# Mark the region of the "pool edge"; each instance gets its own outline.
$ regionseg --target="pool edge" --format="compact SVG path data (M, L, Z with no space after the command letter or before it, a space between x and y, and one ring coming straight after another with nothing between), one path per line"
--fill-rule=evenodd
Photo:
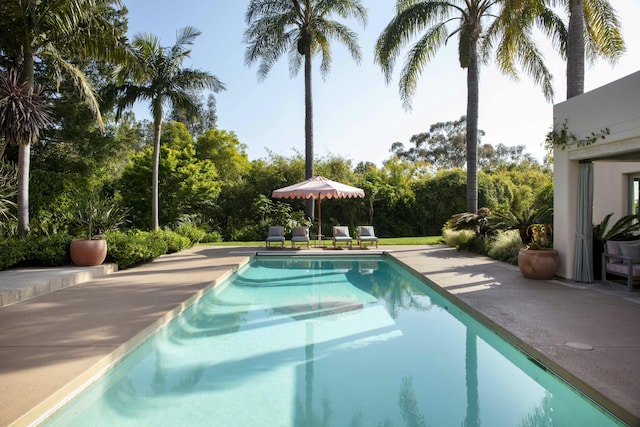
M90 367L50 395L17 419L10 423L8 427L36 426L41 425L73 399L97 381L107 372L123 360L127 356L148 340L156 332L189 307L195 303L210 290L222 284L233 274L251 261L253 255L246 257L236 265L232 266L206 286L197 291L184 301L180 303L157 319L133 337L99 360Z
M409 264L394 256L391 251L386 254L413 275L421 280L434 291L456 305L474 319L494 332L503 339L521 351L535 363L537 363L569 385L607 412L623 423L629 426L640 426L640 419L628 410L615 402L576 375L571 373L565 368L510 331L452 293L426 274L421 273Z

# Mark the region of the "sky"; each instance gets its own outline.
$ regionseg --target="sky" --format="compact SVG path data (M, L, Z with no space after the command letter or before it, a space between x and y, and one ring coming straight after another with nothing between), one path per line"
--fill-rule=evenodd
M409 111L404 109L398 91L398 77L405 53L397 60L392 81L387 85L380 67L374 62L374 48L377 38L394 15L395 0L361 0L368 11L368 22L365 28L355 21L342 21L357 33L363 59L357 64L342 44L332 40L332 60L330 72L323 80L319 69L320 57L314 57L313 86L314 153L316 158L336 155L352 161L354 166L364 160L380 165L391 156L390 149L393 142L401 142L409 149L411 136L428 131L432 124L457 120L466 113L466 71L459 67L455 40L442 48L423 70ZM249 160L267 159L270 152L286 156L304 152L304 70L294 77L290 77L287 55L283 56L262 82L257 78L258 62L246 66L244 59L246 44L242 39L246 29L245 14L249 0L155 0L151 8L147 0L123 0L128 12L130 39L139 32L158 35L163 46L174 46L178 29L193 25L203 33L193 43L191 56L183 66L209 72L222 80L227 89L217 95L218 128L234 132L247 149ZM552 104L546 101L540 88L522 71L517 82L496 70L494 61L482 66L480 73L479 129L485 132L482 143L526 146L526 150L539 160L544 158L544 139L553 122L553 104L566 100L566 65L544 37L536 38L554 79L555 96ZM585 92L599 87L640 70L640 0L610 0L620 19L627 51L615 65L602 60L585 68ZM149 118L148 105L140 104L133 109L138 119Z

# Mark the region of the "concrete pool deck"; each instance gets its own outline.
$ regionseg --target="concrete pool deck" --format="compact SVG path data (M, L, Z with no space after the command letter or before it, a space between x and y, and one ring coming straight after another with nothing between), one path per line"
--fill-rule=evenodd
M78 278L79 267L56 268L54 273L45 269L25 269L0 272L0 295L11 292L16 301L0 308L0 425L28 425L38 420L49 408L91 378L97 376L114 360L181 309L189 299L195 298L214 283L220 282L262 248L248 247L201 247L161 257L152 262L129 270L117 271L111 266ZM536 281L523 278L517 267L443 246L381 246L380 250L386 251L419 274L429 277L441 292L449 294L470 313L522 348L548 368L557 372L632 426L640 426L640 293L598 284L583 284L560 280ZM15 297L15 289L39 289L37 294L27 290ZM330 254L353 254L357 251L341 250ZM303 249L295 252L312 254L314 250ZM67 285L57 285L66 276Z

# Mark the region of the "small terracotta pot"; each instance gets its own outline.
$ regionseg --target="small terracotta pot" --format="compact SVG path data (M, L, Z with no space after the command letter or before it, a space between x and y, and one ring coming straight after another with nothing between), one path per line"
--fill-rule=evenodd
M74 264L81 266L93 266L102 264L106 258L107 252L107 244L105 239L76 239L71 241L70 250L70 256Z
M559 257L558 252L554 249L549 248L547 249L520 249L518 256L518 265L520 270L524 277L532 279L537 279L548 280L554 277L559 267Z

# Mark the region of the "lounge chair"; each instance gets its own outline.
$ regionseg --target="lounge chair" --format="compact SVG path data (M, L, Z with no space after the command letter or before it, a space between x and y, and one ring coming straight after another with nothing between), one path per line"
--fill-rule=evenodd
M336 248L338 243L343 243L348 244L349 248L352 248L352 239L350 235L349 230L347 226L333 226L333 235L332 239L334 248Z
M310 240L309 227L305 226L297 226L293 228L291 243L292 248L294 248L296 243L302 244L306 243L307 247L310 248Z
M283 248L285 243L284 230L284 226L270 226L269 229L265 244L266 244L266 247L270 247L272 243L280 243Z
M359 226L358 231L358 235L357 239L359 247L363 247L364 243L368 242L373 243L375 242L375 247L378 248L378 239L375 235L374 228L373 226Z

